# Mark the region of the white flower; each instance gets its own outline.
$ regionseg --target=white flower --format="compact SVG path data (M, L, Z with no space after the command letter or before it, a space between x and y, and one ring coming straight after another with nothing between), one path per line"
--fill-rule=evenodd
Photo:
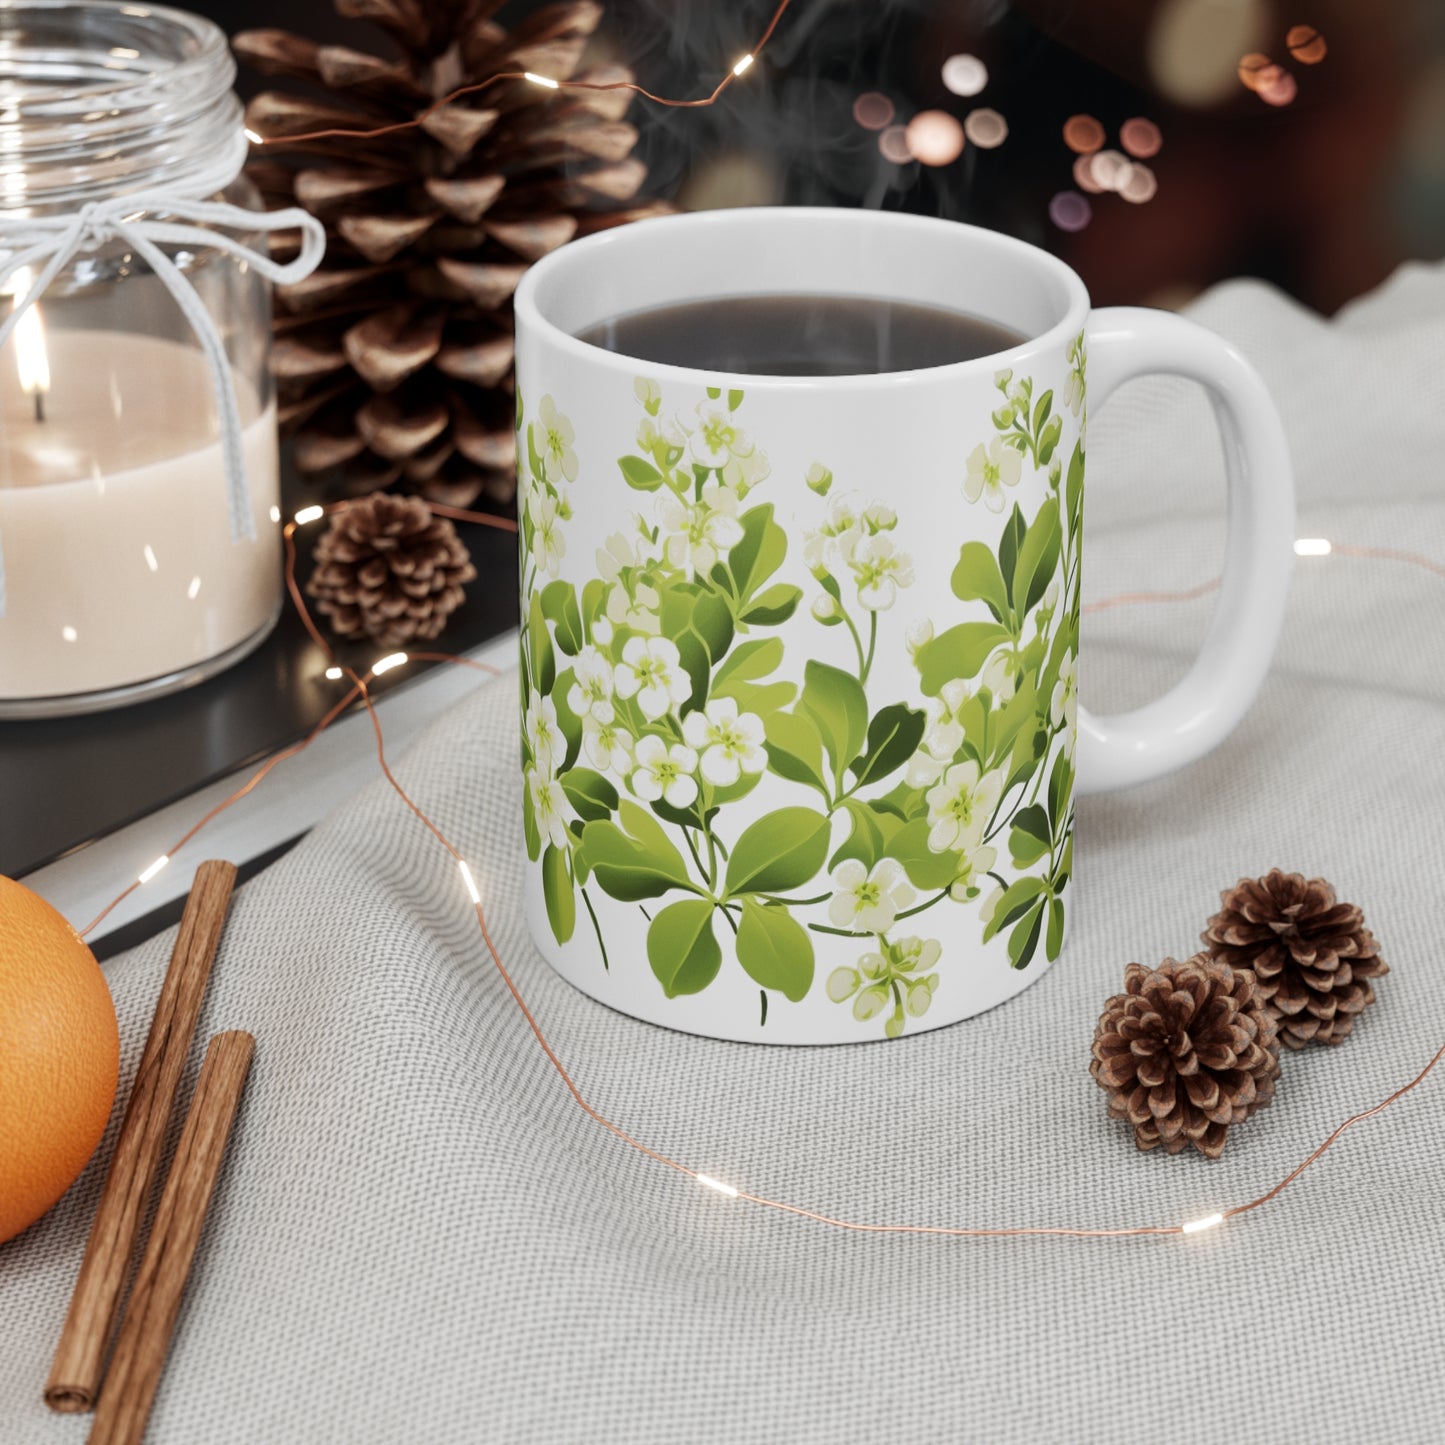
M928 977L909 981L907 985L906 1009L909 1014L915 1017L923 1017L931 1006L933 993L937 982L937 975L929 975Z
M683 720L683 737L688 746L701 754L701 772L705 780L716 787L727 787L737 782L742 773L757 774L765 770L767 757L763 747L764 729L760 717L750 713L739 714L737 702L730 698L718 698L707 704L704 712L692 711Z
M862 520L871 532L891 530L897 526L897 512L882 503L873 503L864 509Z
M892 539L877 533L862 537L849 561L857 582L859 604L867 610L877 612L891 607L897 596L898 588L910 586L914 579L913 562L907 554L896 550Z
M655 416L660 406L661 395L659 384L653 379L640 376L634 378L633 390L637 400L645 407L649 414Z
M685 449L686 437L674 423L659 424L651 417L647 417L640 423L636 438L639 448L653 456L662 467L669 468L677 463Z
M929 705L929 717L923 745L932 757L941 760L951 760L963 744L965 733L960 717L961 710L969 699L968 684L961 679L954 679L943 685L938 698Z
M603 647L610 646L614 633L614 625L608 617L602 616L594 620L591 626L591 635L594 643Z
M951 850L963 852L971 850L981 843L985 829L1002 794L1002 778L996 771L981 777L977 761L969 759L949 767L939 782L926 793L930 826L928 845L931 851L939 853Z
M698 765L698 755L692 748L677 744L669 747L663 738L650 734L637 741L635 752L636 769L631 776L631 787L638 797L648 802L664 801L675 808L689 808L698 797L698 787L693 775Z
M626 626L635 631L654 635L660 634L661 626L657 610L660 603L660 594L647 583L636 582L631 592L620 581L609 589L605 606L605 618L615 626Z
M811 605L811 612L814 618L820 622L827 623L839 618L841 610L837 601L829 593L823 592L818 594Z
M978 880L992 869L996 861L996 850L986 844L962 851L959 875L950 886L950 893L955 901L965 901L969 891L978 887Z
M749 454L734 456L725 464L721 472L721 481L734 491L740 500L746 497L751 490L770 475L770 463L765 452L755 447Z
M598 771L624 776L632 770L632 752L633 740L628 732L617 722L604 723L592 716L583 717L583 747L590 761Z
M834 895L829 904L829 919L834 926L860 932L884 933L892 927L898 913L912 905L916 896L901 865L896 860L884 858L875 864L871 872L857 859L844 860L832 873Z
M1011 655L1004 650L994 654L985 665L980 678L981 685L989 690L996 705L1000 706L1011 700L1016 690L1016 682Z
M809 489L820 495L826 495L831 487L833 480L833 472L819 461L810 465L805 474L805 482Z
M612 699L612 666L599 652L596 647L589 644L583 647L577 655L574 665L575 680L567 693L567 706L580 720L591 716L601 723L612 722L614 715Z
M929 971L939 960L942 952L941 941L934 939L924 939L918 936L907 936L900 939L893 945L897 961L896 967L903 972Z
M1067 356L1070 368L1064 391L1064 402L1076 418L1085 400L1087 351L1085 336L1081 332L1069 345Z
M968 457L964 488L965 498L973 504L982 498L990 511L999 512L1003 510L1004 500L1003 486L1016 486L1020 479L1021 461L1020 454L1011 447L1006 446L1001 438L995 436L986 448L980 443Z
M623 532L616 532L607 538L605 546L596 550L595 559L597 571L604 581L614 582L618 579L623 568L636 566L638 560L632 544Z
M671 640L659 637L632 637L624 645L622 662L614 670L614 686L618 696L626 700L635 695L645 718L656 720L687 699L692 691L692 680L681 666L679 650Z
M578 459L572 444L575 439L575 431L569 419L557 411L554 398L549 394L543 396L538 408L537 419L532 423L531 436L534 448L543 459L550 479L555 480L554 470L569 482L575 481L578 473Z
M910 660L916 661L919 649L933 640L935 628L931 620L924 619L908 625L905 635L905 642Z
M1057 607L1059 596L1059 584L1057 578L1049 583L1042 600L1042 610L1052 615Z
M690 505L671 493L664 494L658 501L658 519L669 534L664 544L664 554L669 564L693 575L705 576L718 561L725 559L729 551L745 535L738 519L739 501L736 492L712 479L703 485L700 501Z
M726 409L721 400L708 398L697 406L698 425L691 435L690 448L694 459L704 467L720 469L733 459L750 459L756 448L743 429L737 426L730 411Z
M1006 392L1009 385L1011 383L1013 374L1010 368L1000 369L994 372L994 384L1001 391Z
M1053 690L1050 702L1050 716L1053 726L1057 729L1066 721L1071 733L1076 726L1077 712L1077 695L1076 664L1072 649L1068 649L1060 662L1059 677Z
M535 819L539 833L559 849L565 849L568 844L567 813L569 805L560 783L553 777L544 775L535 769L529 769L527 780Z
M558 508L556 499L550 491L542 488L534 488L527 498L527 514L532 527L532 546L537 569L554 578L558 575L561 559L565 554L565 539L558 524Z
M550 776L566 755L566 742L560 730L555 705L550 697L543 697L533 688L530 695L524 718L524 732L531 757L542 772Z

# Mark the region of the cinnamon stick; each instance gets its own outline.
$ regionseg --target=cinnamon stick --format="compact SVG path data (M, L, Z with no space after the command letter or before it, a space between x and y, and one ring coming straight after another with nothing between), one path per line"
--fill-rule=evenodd
M44 1399L53 1410L72 1414L93 1409L99 1390L107 1349L144 1210L149 1199L175 1097L194 1034L237 873L232 863L203 861L197 871L162 987L46 1386Z
M88 1445L138 1445L144 1434L182 1302L184 1291L251 1063L255 1040L249 1033L235 1031L216 1035L209 1043L196 1088L120 1330L91 1430Z

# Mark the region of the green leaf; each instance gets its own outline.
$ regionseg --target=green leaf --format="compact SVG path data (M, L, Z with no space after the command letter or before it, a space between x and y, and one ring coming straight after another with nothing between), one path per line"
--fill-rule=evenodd
M580 753L583 734L581 719L573 713L567 702L567 698L576 677L573 668L569 668L557 676L552 699L556 711L559 729L568 745L558 771L564 772L572 767Z
M751 625L771 626L781 624L793 615L803 594L800 588L787 584L776 584L755 597L742 615L742 621Z
M1050 850L1052 838L1048 815L1041 805L1034 803L1020 810L1013 817L1009 847L1014 863L1021 868L1030 866Z
M949 681L958 678L968 680L977 676L995 647L1012 639L1011 631L997 623L977 621L958 624L918 648L915 660L920 672L922 692L936 696Z
M1069 522L1069 533L1071 538L1078 536L1081 513L1085 467L1084 453L1082 443L1076 443L1069 465L1065 486L1066 509Z
M1060 899L1054 898L1050 903L1048 927L1046 941L1046 953L1050 962L1058 958L1062 946L1064 926L1064 905Z
M663 475L657 467L640 456L628 455L618 459L618 464L624 478L629 486L636 490L650 492L658 490L663 484Z
M1073 788L1073 768L1067 755L1061 751L1055 759L1049 781L1048 799L1049 815L1053 833L1056 837L1061 832L1061 825L1066 815Z
M813 945L807 932L782 906L761 904L745 897L735 945L738 961L751 978L762 987L778 990L794 1003L800 1001L810 989L814 971Z
M824 866L830 834L829 817L809 808L791 807L771 812L748 826L734 843L727 867L725 884L728 897L744 893L774 893L807 884Z
M555 655L546 625L540 593L534 592L530 600L528 612L527 643L530 653L529 670L534 686L542 696L548 696L552 691L556 676Z
M941 889L951 884L959 876L960 856L954 851L934 852L928 847L929 824L926 818L919 818L906 824L894 834L887 846L887 855L897 860L902 866L915 887L927 890Z
M961 549L959 561L952 574L951 585L955 596L964 601L983 600L999 623L1006 622L1009 610L1009 592L993 551L984 542L967 542Z
M618 794L613 784L600 774L590 769L574 767L562 775L559 780L564 792L578 815L585 822L609 818L618 806Z
M1047 884L1038 877L1029 876L1016 881L1006 889L985 929L982 942L986 942L1021 917L1041 895L1047 892Z
M542 877L544 897L549 924L558 942L563 944L569 940L575 927L576 905L572 882L568 872L566 852L549 844L542 858Z
M830 798L824 775L822 739L813 723L806 717L788 713L778 712L764 718L765 746L771 771L789 780L815 787L826 799Z
M796 685L790 682L780 682L762 685L756 685L744 682L734 682L725 694L735 699L740 712L756 714L766 721L768 716L788 706L793 700L797 691Z
M609 820L590 821L584 827L581 848L588 868L595 873L602 888L612 897L624 903L659 897L677 886L696 890L689 878L684 860L655 819L632 801L623 798L618 806L621 826Z
M1043 423L1049 416L1052 404L1052 390L1048 390L1040 397L1034 409L1032 425L1033 431L1037 434Z
M797 709L814 723L831 760L834 779L840 786L844 770L858 754L865 740L868 724L867 701L862 685L852 674L815 660L808 660L805 666L803 687Z
M527 453L529 466L532 477L539 482L545 479L545 465L541 456L536 447L532 430L529 426L527 430Z
M535 817L531 788L524 784L523 789L523 817L525 842L529 860L536 861L541 851L541 840Z
M1044 918L1044 904L1041 899L1030 908L1010 934L1007 949L1013 969L1022 969L1028 966L1037 948Z
M716 386L708 386L706 389L706 394L709 399L719 399L721 396L721 388Z
M712 930L713 903L706 899L687 899L670 904L656 914L649 927L646 946L650 965L669 998L700 992L717 976L723 955Z
M907 762L917 749L922 738L926 723L925 714L900 703L888 705L875 714L868 725L865 751L849 764L859 787L877 782Z
M725 601L714 592L703 592L697 598L691 614L690 626L706 646L711 661L715 663L725 655L733 639L732 614Z
M1061 534L1057 499L1051 495L1043 504L1028 530L1019 552L1015 568L1012 593L1018 616L1022 619L1042 597L1057 567L1061 542Z
M1010 606L1014 606L1016 595L1013 588L1013 582L1017 557L1027 530L1020 508L1015 501L999 544L998 559L1001 574L1008 586Z
M744 392L739 389L732 389L728 391L727 404L729 411L734 411L742 402L744 398Z
M737 681L755 681L774 671L783 662L784 646L780 638L773 638L743 642L730 653L718 668L713 680L711 696L731 696L730 686Z
M744 535L729 551L728 563L737 595L745 604L783 562L787 549L787 537L783 528L773 521L773 504L765 504L745 512L739 519Z
M844 799L843 805L852 820L852 831L827 862L830 870L846 859L857 859L870 869L884 855L888 840L900 825L898 818L890 811L879 812L867 803L855 798Z
M584 585L581 600L581 613L585 628L590 631L591 626L604 614L608 584L600 578L593 578Z
M1052 458L1061 438L1063 424L1061 415L1055 415L1048 422L1039 435L1037 446L1037 459L1040 466L1046 466Z
M548 584L541 593L543 615L555 625L555 644L566 655L575 656L584 644L585 637L575 589L569 581L557 580Z

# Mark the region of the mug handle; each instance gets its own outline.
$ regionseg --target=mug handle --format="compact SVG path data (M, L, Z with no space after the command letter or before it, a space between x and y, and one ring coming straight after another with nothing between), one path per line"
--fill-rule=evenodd
M1120 307L1094 311L1087 325L1087 383L1089 403L1097 405L1125 381L1144 374L1170 373L1198 381L1208 390L1221 431L1228 483L1228 541L1219 599L1200 653L1187 675L1163 696L1130 712L1102 718L1078 709L1079 789L1082 793L1104 792L1157 778L1199 758L1222 741L1246 713L1267 674L1283 620L1292 565L1295 517L1291 461L1281 421L1261 377L1236 349L1213 332L1169 312Z

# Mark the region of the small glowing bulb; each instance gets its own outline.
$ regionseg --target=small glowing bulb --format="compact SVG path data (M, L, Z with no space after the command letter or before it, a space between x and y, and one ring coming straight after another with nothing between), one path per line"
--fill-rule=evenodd
M1332 551L1332 543L1326 538L1300 538L1295 541L1294 548L1296 556L1320 556L1329 555Z
M379 676L388 671L407 662L409 658L405 652L396 652L383 657L373 664L372 671L373 676Z
M163 854L138 875L138 882L143 885L152 880L169 862L169 855Z
M736 1187L702 1173L696 1173L694 1177L699 1184L723 1194L728 1197L738 1197L739 1191Z
M249 127L244 127L243 132L248 141L257 146L265 144L265 138Z
M537 85L551 89L560 89L559 82L554 79L527 71L523 73L527 80Z
M1224 1214L1216 1212L1210 1215L1185 1223L1181 1227L1181 1232L1185 1234L1192 1234L1204 1231L1217 1226L1224 1222Z
M326 669L324 675L327 680L339 680L343 675L343 671L341 667L337 666L331 666Z
M61 632L62 638L67 642L75 642L78 638L78 632L73 626L67 625L62 627Z
M269 516L272 523L279 523L281 520L281 512L279 507L273 504L269 510Z
M295 514L294 520L297 525L305 525L324 516L324 510L322 506L314 504L303 508Z
M466 861L459 859L458 864L463 880L471 899L474 904L481 904L481 896L470 869Z
M732 69L733 76L741 76L753 63L754 57L750 52L742 56L735 64Z

